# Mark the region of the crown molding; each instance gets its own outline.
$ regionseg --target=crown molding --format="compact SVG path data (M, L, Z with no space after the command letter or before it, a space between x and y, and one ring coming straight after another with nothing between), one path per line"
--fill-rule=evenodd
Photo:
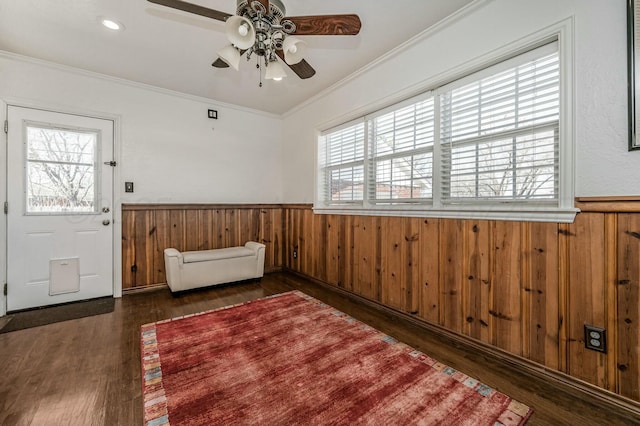
M0 50L0 59L6 59L44 67L51 69L70 73L81 76L92 78L162 94L221 108L230 109L246 113L259 115L271 118L282 119L282 115L265 112L260 110L243 107L233 104L221 102L214 99L205 97L188 94L143 83L122 78L61 64L28 56L2 50Z

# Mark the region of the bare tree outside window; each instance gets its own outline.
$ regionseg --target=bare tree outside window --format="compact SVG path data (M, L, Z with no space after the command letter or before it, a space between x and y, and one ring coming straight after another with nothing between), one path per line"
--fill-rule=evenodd
M27 126L27 196L26 205L28 213L62 213L91 212L95 211L96 201L95 169L98 135L94 132L86 132L42 127L38 126Z
M441 94L443 136L442 140L443 200L455 202L496 200L501 201L556 200L558 193L559 69L559 56L554 53Z

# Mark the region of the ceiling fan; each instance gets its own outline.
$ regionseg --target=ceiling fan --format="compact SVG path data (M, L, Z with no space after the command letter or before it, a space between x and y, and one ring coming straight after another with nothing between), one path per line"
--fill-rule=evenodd
M277 58L282 60L302 79L311 78L317 71L303 59L306 43L295 36L322 35L357 35L361 27L360 18L355 14L317 15L313 16L286 16L286 9L281 0L237 0L236 14L234 15L180 0L147 0L150 2L225 22L225 32L231 44L218 51L218 59L211 64L215 67L220 68L232 67L238 71L241 56L245 55L248 61L254 54L257 58L256 68L265 66L265 79L281 80L287 74Z

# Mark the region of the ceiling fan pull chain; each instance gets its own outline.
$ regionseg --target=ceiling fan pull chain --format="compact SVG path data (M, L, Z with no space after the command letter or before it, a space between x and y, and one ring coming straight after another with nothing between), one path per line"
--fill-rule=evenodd
M256 67L258 69L259 77L259 86L261 89L263 85L262 80L262 75L260 63L260 56L257 56L257 60Z

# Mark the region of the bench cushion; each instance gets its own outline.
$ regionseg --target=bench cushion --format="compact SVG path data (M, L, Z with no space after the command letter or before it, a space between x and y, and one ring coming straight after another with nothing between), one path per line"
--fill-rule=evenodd
M184 252L182 253L183 257L183 262L186 263L202 262L206 261L253 256L257 255L254 251L244 247L231 247L229 248L208 250Z

